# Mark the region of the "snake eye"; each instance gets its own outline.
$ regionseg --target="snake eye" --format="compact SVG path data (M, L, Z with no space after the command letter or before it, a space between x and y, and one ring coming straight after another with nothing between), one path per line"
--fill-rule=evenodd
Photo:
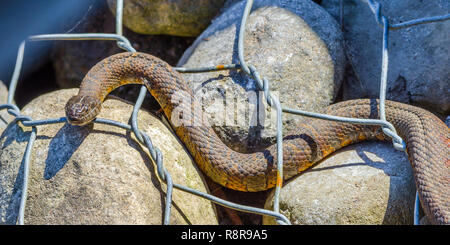
M95 97L91 96L81 96L77 95L70 98L65 107L66 117L68 122L73 125L77 125L81 126L86 124L90 122L95 119L100 110L101 106L101 101Z

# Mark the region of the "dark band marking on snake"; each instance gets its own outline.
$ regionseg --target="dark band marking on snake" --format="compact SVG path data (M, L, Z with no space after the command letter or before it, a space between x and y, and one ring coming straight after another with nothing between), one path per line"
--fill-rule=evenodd
M276 169L277 157L275 144L260 152L246 154L233 151L222 142L210 126L207 117L202 117L198 126L175 125L172 120L172 111L179 106L183 114L183 118L191 121L196 119L195 111L201 106L195 97L193 92L179 74L163 61L153 56L142 53L130 53L126 52L110 56L92 67L82 82L78 95L71 98L66 105L66 115L69 123L76 125L83 125L92 121L100 111L101 105L108 93L120 86L127 84L144 84L159 103L177 135L184 144L201 170L214 181L228 188L244 191L260 191L275 187L277 173ZM443 122L431 113L423 109L409 105L386 100L386 120L393 124L399 135L406 141L408 157L413 170L416 185L423 208L430 221L435 224L450 224L450 130ZM284 137L283 142L284 178L288 179L307 169L331 153L347 145L366 140L389 140L383 133L380 127L335 122L307 117L295 130ZM363 118L379 118L378 100L358 99L334 104L325 108L322 113L344 117ZM184 96L193 103L186 105L173 98L175 94Z

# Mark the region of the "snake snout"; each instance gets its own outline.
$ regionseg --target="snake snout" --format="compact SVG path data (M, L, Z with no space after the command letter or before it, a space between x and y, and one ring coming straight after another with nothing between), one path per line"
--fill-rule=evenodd
M71 124L81 126L93 121L100 111L101 106L101 102L98 98L91 96L81 96L77 95L72 97L67 103L65 109L67 121Z

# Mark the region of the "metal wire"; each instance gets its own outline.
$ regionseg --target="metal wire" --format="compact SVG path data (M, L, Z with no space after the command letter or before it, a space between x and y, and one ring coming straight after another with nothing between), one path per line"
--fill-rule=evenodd
M279 197L281 189L283 182L283 159L282 136L282 113L281 105L279 101L276 97L272 96L269 90L269 85L268 80L264 78L262 79L255 67L247 65L244 56L244 50L245 28L246 23L253 4L253 0L248 0L245 7L241 22L238 39L238 53L240 65L242 70L248 75L252 76L256 81L259 89L263 91L266 99L269 106L274 106L277 112L276 128L277 132L276 136L277 148L277 177L274 196L274 211L278 213L279 211Z
M166 183L166 198L163 224L169 224L172 201L173 188L207 199L216 204L241 211L274 217L279 224L290 224L289 220L279 212L279 197L283 180L282 116L282 112L333 121L358 124L377 125L382 127L384 133L392 138L394 148L398 150L405 150L405 143L397 134L394 127L385 118L385 103L388 62L388 31L433 22L450 20L450 14L412 20L397 24L389 25L388 19L381 14L381 5L371 0L366 1L369 7L373 12L377 22L383 29L382 63L380 89L380 119L364 119L340 117L288 108L284 108L276 97L272 95L269 89L269 81L260 75L256 68L245 61L244 52L245 24L252 8L253 0L247 0L241 21L238 39L238 46L239 64L233 64L194 68L175 67L174 69L180 72L190 73L195 72L210 72L228 69L240 69L250 76L255 79L258 88L263 91L268 105L274 107L277 112L277 153L278 161L277 168L278 172L274 198L274 211L233 203L199 191L173 182L169 172L163 167L163 156L161 152L152 142L149 136L138 129L137 116L147 91L144 85L141 89L138 98L134 106L131 118L131 125L107 119L97 118L93 122L119 127L133 132L138 141L146 146L154 163L157 167L157 175L160 180ZM136 52L127 38L122 35L123 0L116 0L116 33L47 34L31 36L20 44L14 70L9 88L7 103L0 105L0 110L7 109L7 112L16 118L10 123L20 123L27 127L31 127L31 133L23 156L22 163L24 167L22 190L18 218L18 224L23 225L25 212L28 186L28 177L30 169L30 157L37 133L37 126L68 122L65 117L47 119L33 120L29 117L21 114L19 108L12 103L23 62L26 41L65 40L113 40L121 48L130 52ZM420 206L417 193L416 195L414 224L418 224L418 210ZM343 23L343 2L340 0L340 22Z
M123 14L123 0L117 0L116 5L116 16L115 21L116 19L116 34L122 36L123 24L122 26Z

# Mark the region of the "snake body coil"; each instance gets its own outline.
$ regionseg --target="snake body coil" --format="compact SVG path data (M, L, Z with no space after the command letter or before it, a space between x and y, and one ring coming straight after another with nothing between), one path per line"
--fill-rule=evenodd
M95 65L88 73L82 82L79 93L68 101L66 107L66 115L69 122L76 125L83 125L93 120L100 110L101 104L109 92L118 87L127 84L144 84L159 103L178 136L185 145L202 171L217 183L236 190L247 191L261 191L275 186L277 173L276 169L277 157L275 144L262 151L249 154L236 152L227 147L215 133L206 118L198 119L195 113L201 106L196 100L194 94L178 73L163 61L150 55L142 53L120 53L107 58ZM435 224L450 224L450 130L444 123L428 111L408 105L386 100L386 119L392 124L407 144L407 153L413 169L416 185L423 208L428 218ZM372 126L343 123L307 118L294 132L290 132L283 140L284 177L287 179L305 170L331 153L349 144L366 140L387 140L379 126ZM324 113L337 116L361 118L378 118L378 104L376 100L362 99L338 103L325 108ZM201 121L195 126L173 123L180 118L172 118L174 110L180 111L184 122Z

